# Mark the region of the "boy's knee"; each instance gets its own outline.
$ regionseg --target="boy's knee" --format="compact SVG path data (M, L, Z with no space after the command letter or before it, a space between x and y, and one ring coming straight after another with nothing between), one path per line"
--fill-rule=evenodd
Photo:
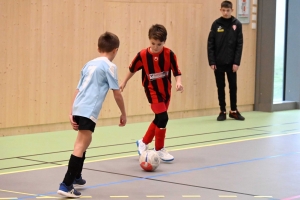
M168 118L169 120L167 112L165 112L161 113L157 114L156 113L154 122L158 128L165 128L168 122Z

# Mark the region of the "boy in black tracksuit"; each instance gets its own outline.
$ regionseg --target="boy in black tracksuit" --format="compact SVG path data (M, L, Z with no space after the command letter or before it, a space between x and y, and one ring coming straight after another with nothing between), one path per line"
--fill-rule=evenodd
M221 10L222 16L213 22L210 33L209 33L207 50L208 52L208 58L209 64L215 75L216 83L218 90L218 96L220 108L220 113L217 119L218 121L222 121L226 120L226 113L225 90L225 72L227 75L227 79L229 84L230 98L230 102L231 110L228 116L237 120L245 120L245 118L241 115L237 109L237 71L239 67L242 53L243 43L242 25L239 20L232 16L231 14L233 10L232 7L232 3L229 1L223 1L221 4Z

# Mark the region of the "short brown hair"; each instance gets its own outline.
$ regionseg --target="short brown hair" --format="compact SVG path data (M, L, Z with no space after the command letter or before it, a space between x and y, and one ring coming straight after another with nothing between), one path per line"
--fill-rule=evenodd
M100 52L110 52L119 47L120 43L119 38L114 34L110 32L105 32L99 37L98 42L98 48Z
M165 42L167 38L167 32L166 28L163 25L157 24L153 25L152 25L149 30L148 35L149 39L153 39L158 40L161 42Z
M223 1L221 4L221 8L231 8L232 10L232 3L229 1Z

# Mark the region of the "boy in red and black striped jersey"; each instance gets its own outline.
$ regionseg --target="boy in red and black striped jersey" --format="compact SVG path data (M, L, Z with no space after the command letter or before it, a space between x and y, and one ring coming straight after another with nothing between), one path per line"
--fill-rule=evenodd
M150 47L142 50L138 53L129 66L129 71L125 78L124 82L120 86L120 90L123 91L128 81L138 70L142 70L142 82L148 101L151 105L151 108L155 115L155 117L142 139L137 141L138 151L140 156L144 151L148 149L148 144L152 142L155 136L155 149L163 161L171 161L175 158L165 150L164 145L166 131L166 127L168 120L168 114L167 112L170 101L171 93L171 71L176 79L176 90L182 92L183 92L183 87L181 81L181 72L179 69L176 56L173 51L168 48L164 47L167 36L167 32L165 26L158 24L154 24L149 30L148 36L150 41Z

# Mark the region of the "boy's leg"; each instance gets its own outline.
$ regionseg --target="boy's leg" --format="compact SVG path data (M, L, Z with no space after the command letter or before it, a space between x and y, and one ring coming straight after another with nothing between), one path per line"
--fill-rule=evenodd
M245 120L245 118L241 115L237 109L237 73L232 71L232 68L231 70L227 70L227 77L229 84L230 99L231 111L229 113L229 117L238 120Z
M166 133L166 128L159 128L157 127L155 131L155 150L158 151L164 148L164 144Z
M169 105L169 101L165 103L152 104L151 107L153 111L154 113L155 111L155 121L157 128L156 126L155 133L155 149L160 157L162 161L170 161L174 160L174 157L170 154L167 151L164 147L165 138L166 134L166 128L168 121L168 115L167 110Z
M83 157L83 154L89 146L92 140L92 131L88 130L79 130L78 133L74 146L73 155L80 157Z
M80 197L81 195L81 193L74 189L73 184L73 177L74 179L79 169L81 158L73 155L72 154L69 160L68 169L65 175L65 177L62 183L61 183L57 192L59 194L66 197Z
M136 142L138 149L138 154L141 155L144 151L148 150L148 144L152 142L155 135L155 130L156 126L154 122L155 120L149 125L149 126L143 138L137 141Z
M71 156L69 163L67 172L63 181L64 184L68 186L72 185L78 173L82 173L80 171L82 168L83 162L82 158L84 153L90 144L92 139L92 132L89 130L79 130L78 133L77 138L75 142L73 153Z
M79 129L77 137L75 142L74 147L73 153L69 161L68 169L66 173L63 181L60 185L59 190L56 192L59 194L68 197L80 197L81 193L75 190L73 186L74 181L79 173L81 174L81 172L83 165L85 157L85 153L92 140L92 133L94 132L95 126L96 124L91 120L87 118L78 116L74 116L74 121L79 125L78 129ZM84 182L85 184L85 179Z
M226 109L225 92L225 77L224 66L217 66L217 69L214 71L215 77L218 93L218 98L219 102L220 110L219 116L217 117L217 121L222 121L226 120Z
M80 167L81 161L81 157L78 157L72 154L69 160L67 172L66 172L63 182L66 186L71 186L77 174Z
M81 164L75 179L73 182L73 186L75 187L76 185L76 187L85 185L86 184L86 180L82 178L82 171L84 163L86 152L86 150L83 154L81 161L81 163L79 164Z
M232 71L232 68L226 71L228 83L229 83L230 102L231 110L234 111L237 109L237 73Z
M151 143L155 135L155 132L156 126L154 122L155 122L155 118L153 122L152 121L148 128L142 140L144 144L145 142L146 146L147 144Z
M151 108L152 110L155 114L155 118L151 123L148 128L144 136L141 140L136 141L136 142L138 149L138 154L141 155L144 151L148 150L148 144L152 142L155 135L156 138L156 130L159 120L156 113L160 113L165 111L167 110L169 105L169 101L165 103L164 102L153 104L151 104Z
M86 150L83 154L81 161L81 165L78 172L76 176L76 180L77 179L81 178L82 174L82 171L85 158L86 152Z
M155 149L157 152L161 160L166 161L172 161L174 160L174 156L173 156L169 153L168 152L164 147L165 138L166 134L166 128L161 128L157 127L155 131Z
M62 183L61 183L58 191L56 192L59 194L68 197L80 197L81 193L74 189L73 184L74 180L75 180L77 175L81 169L83 164L82 160L83 154L86 150L91 142L92 136L92 131L88 130L79 130L78 133L75 143L73 153L70 158L68 166L68 169L66 173Z
M165 103L163 102L155 104L151 104L152 111L155 113L155 118L154 122L156 126L155 131L155 150L159 151L160 150L163 148L164 148L164 143L166 131L166 127L168 122L168 115L167 111L169 106L169 101Z
M217 69L214 71L215 77L218 93L218 97L220 109L220 111L226 112L225 92L225 73L221 66L217 66Z
M155 114L155 116L154 120L153 120L148 128L148 129L142 140L146 145L152 142L155 135L155 131L157 127L159 120L157 116L157 114ZM169 101L165 103L160 103L160 105L158 106L155 104L151 104L151 107L154 113L158 113L167 111L169 106L169 102L171 101Z

